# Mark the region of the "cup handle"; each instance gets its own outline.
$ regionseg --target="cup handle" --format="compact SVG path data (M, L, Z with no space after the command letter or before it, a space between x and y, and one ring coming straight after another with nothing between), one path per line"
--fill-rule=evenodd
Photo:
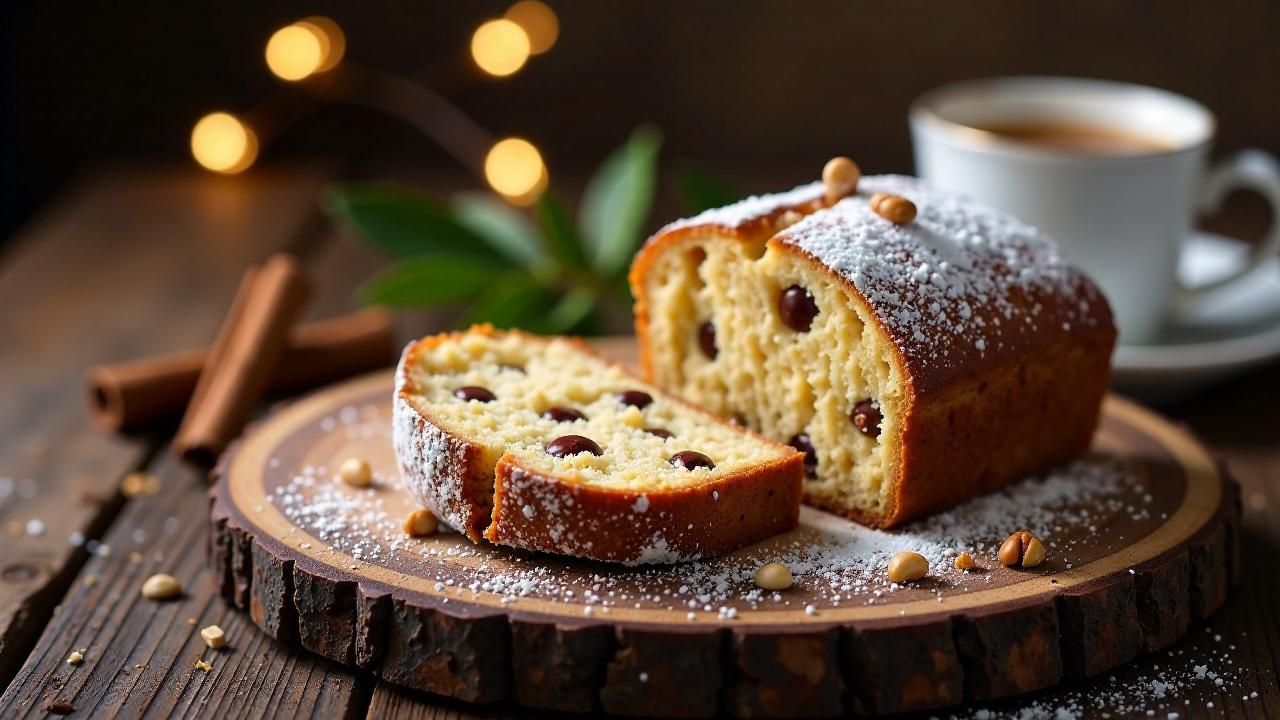
M1280 163L1270 153L1257 149L1246 149L1221 161L1208 173L1201 194L1199 210L1202 215L1217 210L1229 192L1236 189L1250 189L1263 196L1272 207L1273 221L1262 241L1257 245L1249 258L1231 273L1212 282L1192 287L1179 283L1178 304L1181 314L1187 314L1211 291L1232 283L1256 269L1267 260L1280 253Z

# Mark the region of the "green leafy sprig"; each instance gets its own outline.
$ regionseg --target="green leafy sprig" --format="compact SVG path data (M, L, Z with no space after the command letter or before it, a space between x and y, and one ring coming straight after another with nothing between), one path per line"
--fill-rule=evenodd
M656 191L660 134L654 128L642 127L605 160L584 188L575 223L560 199L550 191L539 196L530 214L487 194L461 194L445 203L401 186L382 183L346 184L330 189L324 205L328 215L352 227L360 236L392 259L394 263L366 282L357 292L364 302L396 307L424 307L465 304L462 324L481 322L547 334L572 332L587 334L606 326L606 305L627 312L631 301L625 275L633 255L643 238Z

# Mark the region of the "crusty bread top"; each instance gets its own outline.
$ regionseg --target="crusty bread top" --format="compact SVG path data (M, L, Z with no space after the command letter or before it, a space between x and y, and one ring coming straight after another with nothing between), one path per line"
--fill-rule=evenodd
M917 179L903 176L867 176L860 180L857 194L825 208L820 184L802 186L786 193L753 198L668 225L651 238L633 270L633 283L642 291L638 270L664 243L708 231L746 239L777 231L769 245L804 254L827 268L865 298L905 366L915 393L939 389L985 365L1010 360L1068 335L1115 336L1110 309L1103 295L1087 277L1066 262L1053 242L1039 230L1004 213L930 188ZM899 226L873 212L868 201L877 191L908 197L918 207L915 221Z
M796 187L788 191L749 197L726 206L706 210L694 216L674 221L663 227L650 239L651 243L658 238L686 229L712 229L725 234L750 235L762 232L770 236L779 229L807 214L826 206L824 187L820 181Z

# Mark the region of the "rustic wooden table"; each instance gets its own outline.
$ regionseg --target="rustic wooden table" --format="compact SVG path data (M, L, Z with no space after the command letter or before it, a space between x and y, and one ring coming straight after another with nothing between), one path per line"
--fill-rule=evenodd
M0 718L46 716L48 703L66 699L77 717L144 716L271 716L465 718L514 716L512 708L477 709L402 690L273 642L219 599L204 567L208 500L203 478L167 453L167 436L115 437L96 431L86 420L80 377L87 366L206 343L212 338L244 266L282 249L297 253L321 282L311 313L319 318L348 309L352 289L377 266L376 260L317 215L316 192L332 175L315 166L255 170L244 177L218 178L186 169L118 166L87 173L37 214L0 254L0 641ZM993 715L1080 705L1087 715L1125 715L1132 707L1093 702L1120 687L1150 688L1162 673L1193 676L1195 664L1230 677L1230 683L1174 683L1166 697L1150 696L1161 717L1280 717L1280 692L1276 672L1280 651L1280 371L1271 366L1166 411L1189 426L1223 456L1244 490L1243 581L1208 627L1114 674L990 707ZM149 574L163 571L177 576L188 590L181 602L157 604L140 600L136 589ZM228 631L231 649L214 655L211 672L195 670L195 659L207 656L198 629L214 622ZM160 477L161 493L125 499L118 490L123 475L140 469ZM71 651L84 649L86 659L77 667L64 662ZM982 717L984 709L969 708L960 715Z

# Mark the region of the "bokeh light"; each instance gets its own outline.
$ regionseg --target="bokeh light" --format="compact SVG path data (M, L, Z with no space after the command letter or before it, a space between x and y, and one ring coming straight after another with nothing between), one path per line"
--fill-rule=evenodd
M201 166L213 171L228 174L239 173L251 166L256 158L258 147L256 136L250 128L234 115L224 112L215 112L204 116L194 126L191 136L191 151L194 158Z
M296 23L280 29L272 35L267 44L265 54L267 64L272 73L282 79L290 81L299 81L321 70L326 58L324 34L315 25L307 26L300 23Z
M316 72L323 72L334 68L343 58L345 54L345 35L337 23L327 17L319 16L311 16L294 24L312 31L320 42L322 49L322 60Z
M485 72L498 77L511 75L525 65L531 53L529 36L519 24L507 19L498 19L486 22L477 28L471 39L471 53L476 64Z
M548 175L541 155L535 146L526 140L514 137L501 140L493 145L487 154L484 163L485 178L493 189L515 205L530 205L548 184Z
M521 26L528 36L531 54L538 55L548 51L556 42L559 32L558 18L550 7L538 0L522 0L509 8L504 17Z

